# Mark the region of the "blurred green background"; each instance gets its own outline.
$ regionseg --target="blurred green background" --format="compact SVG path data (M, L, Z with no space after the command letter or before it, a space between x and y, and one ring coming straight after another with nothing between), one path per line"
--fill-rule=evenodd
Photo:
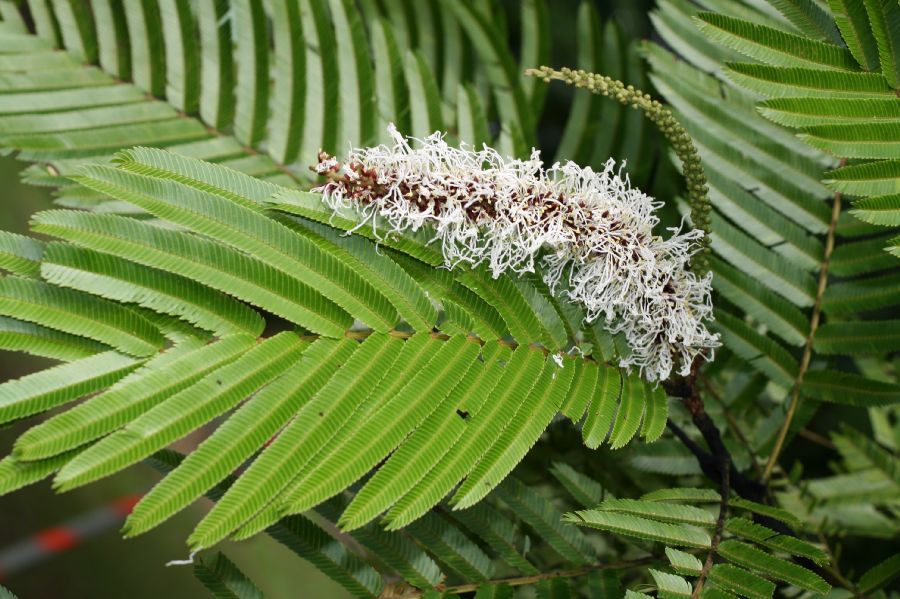
M209 504L195 506L194 511L184 512L156 530L136 539L122 540L115 527L73 549L50 557L43 563L0 578L0 582L23 599L72 599L103 598L156 599L164 595L167 599L209 597L207 591L195 580L190 567L165 567L166 562L188 556L184 539ZM105 506L123 496L145 492L159 478L149 466L139 465L115 477L63 495L54 494L48 481L0 498L0 551L47 528L64 524L68 520ZM349 597L341 588L267 536L260 535L250 541L223 545L223 551L272 598L304 597L330 599ZM4 205L0 213L0 229L25 233L31 213L52 207L50 190L23 185L19 179L19 172L25 165L10 157L2 157L0 161L0 187ZM18 377L41 368L51 362L0 351L0 381ZM8 454L15 439L31 422L0 429L0 456Z

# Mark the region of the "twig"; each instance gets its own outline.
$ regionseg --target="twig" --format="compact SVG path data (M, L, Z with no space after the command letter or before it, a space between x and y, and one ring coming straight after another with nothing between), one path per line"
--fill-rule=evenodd
M831 440L824 436L808 429L802 429L797 432L798 436L802 437L812 442L832 450L836 449L835 445Z
M860 595L855 585L842 574L838 560L831 547L825 534L820 532L818 535L820 541L824 547L825 551L829 558L830 563L822 568L827 572L842 586L846 589L851 591L855 597Z
M700 361L696 360L693 365L690 376L675 381L668 386L667 393L682 398L685 406L691 414L693 423L701 433L709 448L709 453L698 447L671 419L667 424L673 432L697 458L703 474L720 485L723 477L722 468L726 466L729 472L730 486L739 496L752 501L765 502L767 491L766 487L755 480L746 477L738 471L728 450L725 446L718 428L707 413L697 385L697 378Z
M452 586L439 585L437 589L444 593L457 594L475 592L483 585L494 585L505 584L511 586L520 586L534 584L544 580L549 580L559 578L572 578L586 575L594 571L605 570L622 570L654 563L659 561L658 557L649 556L642 558L617 562L592 564L569 570L558 570L525 576L504 578ZM387 586L378 599L417 599L424 596L425 591L407 585Z
M701 448L682 430L671 419L667 423L669 428L696 457L703 474L720 486L727 473L729 481L729 488L742 498L759 503L771 503L768 487L757 480L746 476L737 469L730 453L723 443L719 430L706 411L697 385L699 364L697 360L693 365L690 376L672 381L667 387L667 392L671 395L682 398L684 404L691 414L693 422L701 433L709 448L709 452ZM767 516L755 514L753 520L779 533L793 536L793 532L782 522Z
M512 586L519 586L533 584L545 580L560 578L570 578L582 576L598 570L620 570L650 564L660 560L656 557L648 556L648 557L618 562L593 564L570 570L559 570L526 576L492 580L487 584L506 584ZM484 583L473 583L469 584L447 587L442 591L456 594L475 591Z
M714 562L714 556L717 548L721 540L728 508L730 491L730 480L729 473L731 469L729 464L729 460L726 456L720 465L720 470L722 474L720 488L720 493L721 497L720 501L719 512L713 537L711 541L710 548L693 592L692 599L698 599Z
M709 447L710 451L703 449L675 423L669 419L667 426L697 459L703 473L713 481L718 483L722 492L719 515L709 554L701 572L701 576L692 596L698 598L706 577L713 564L713 554L721 539L728 496L732 490L740 497L762 503L770 503L768 487L757 480L747 478L737 470L715 424L707 414L697 386L697 369L695 364L690 376L673 381L667 385L667 392L682 399L698 429ZM840 572L838 567L820 566L810 560L797 558L798 562L805 567L817 572L826 579L852 590L853 586ZM796 536L785 524L770 517L754 514L753 520L781 534ZM836 556L832 554L826 543L830 561L837 566Z
M841 210L842 193L836 191L834 198L821 269L819 273L818 286L810 321L810 328L806 341L798 372L792 388L790 401L785 418L762 476L762 483L767 484L783 448L800 400L800 394L805 374L810 364L813 351L813 343L820 321L823 297L827 286L830 261L834 246L837 225ZM846 163L845 159L841 161L841 167Z
M703 378L697 378L703 385L707 392L719 405L730 429L747 452L751 460L751 463L758 478L762 477L762 470L758 460L758 456L746 436L743 432L737 420L729 409L727 404L715 390L707 379Z

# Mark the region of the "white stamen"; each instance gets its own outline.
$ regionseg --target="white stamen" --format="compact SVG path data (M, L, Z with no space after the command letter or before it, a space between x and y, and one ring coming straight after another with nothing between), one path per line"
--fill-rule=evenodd
M699 278L689 270L689 259L698 250L703 231L672 229L668 240L652 234L659 221L654 212L662 205L632 186L611 158L600 172L568 162L545 170L536 149L528 160L504 158L487 146L480 150L450 147L438 132L422 140L405 138L392 125L388 128L395 145L352 150L345 165L323 153L315 170L330 180L317 189L334 212L352 207L375 231L377 215L389 229L375 236L432 226L443 250L445 267L486 264L495 278L506 272L517 274L539 272L551 290L563 284L568 298L584 306L589 323L602 316L605 328L613 334L622 333L633 351L619 362L622 367L636 366L649 381L667 379L677 358L685 376L697 354L710 357L719 340L703 323L712 319L711 274Z

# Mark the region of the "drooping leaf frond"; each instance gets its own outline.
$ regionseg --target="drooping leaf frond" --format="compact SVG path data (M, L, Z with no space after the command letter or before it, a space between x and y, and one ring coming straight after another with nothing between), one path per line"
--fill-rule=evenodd
M380 250L362 236L342 237L323 225L268 208L288 208L287 197L315 200L311 193L281 190L224 168L154 150L138 149L117 156L114 167L86 166L77 180L96 190L147 211L169 227L128 217L55 210L35 216L36 229L69 242L52 242L42 254L42 282L8 278L19 286L50 285L84 302L100 296L118 311L131 304L209 331L220 339L204 346L204 337L179 341L101 395L26 432L14 448L18 459L47 459L81 448L55 477L58 488L69 489L110 474L149 455L251 397L203 445L137 506L126 527L131 535L151 529L196 499L203 491L249 459L275 436L191 537L194 547L207 547L233 533L242 538L267 527L287 514L304 512L352 485L394 452L349 507L339 524L356 529L386 511L389 526L404 526L421 517L465 479L451 502L458 510L476 503L505 479L564 405L581 405L566 411L575 423L587 412L586 443L623 447L638 433L651 440L659 437L667 415L666 394L608 364L541 351L532 341L554 349L568 346L569 321L547 288L504 276L497 281L475 270L455 269L437 286L421 287L417 278L432 271L417 258L430 255L411 240L383 238ZM504 337L498 341L434 332L440 321L425 289L434 290L433 301L451 300ZM284 332L253 345L261 330L260 314L246 304L274 312L321 337L310 346L306 336ZM43 391L23 392L9 403L18 407L12 418L49 408ZM102 376L84 390L66 377L65 393L52 406L110 385ZM372 326L360 346L340 312ZM129 336L102 336L109 344L138 353ZM77 334L73 319L41 323ZM88 359L111 367L105 353ZM421 457L437 450L442 456L437 462ZM396 330L400 323L421 333ZM501 305L499 298L522 299ZM304 282L314 278L316 292ZM290 290L307 289L306 297Z

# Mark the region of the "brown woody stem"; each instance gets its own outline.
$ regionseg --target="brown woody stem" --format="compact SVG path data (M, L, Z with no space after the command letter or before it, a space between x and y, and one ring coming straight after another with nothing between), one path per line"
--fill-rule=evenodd
M813 343L821 318L822 303L827 285L830 260L834 248L837 225L841 211L842 194L838 191L834 196L831 218L827 235L822 264L819 274L817 291L810 320L810 327L797 375L792 388L790 401L784 421L780 429L774 446L763 473L762 481L765 485L770 478L783 448L800 401L802 384L810 363L813 351ZM841 166L845 164L847 160L841 160Z
M730 478L729 474L730 470L730 460L726 457L720 467L722 474L720 486L720 493L721 497L720 502L719 512L714 533L708 554L692 594L692 599L698 599L714 562L715 553L721 540L728 509L730 490Z

